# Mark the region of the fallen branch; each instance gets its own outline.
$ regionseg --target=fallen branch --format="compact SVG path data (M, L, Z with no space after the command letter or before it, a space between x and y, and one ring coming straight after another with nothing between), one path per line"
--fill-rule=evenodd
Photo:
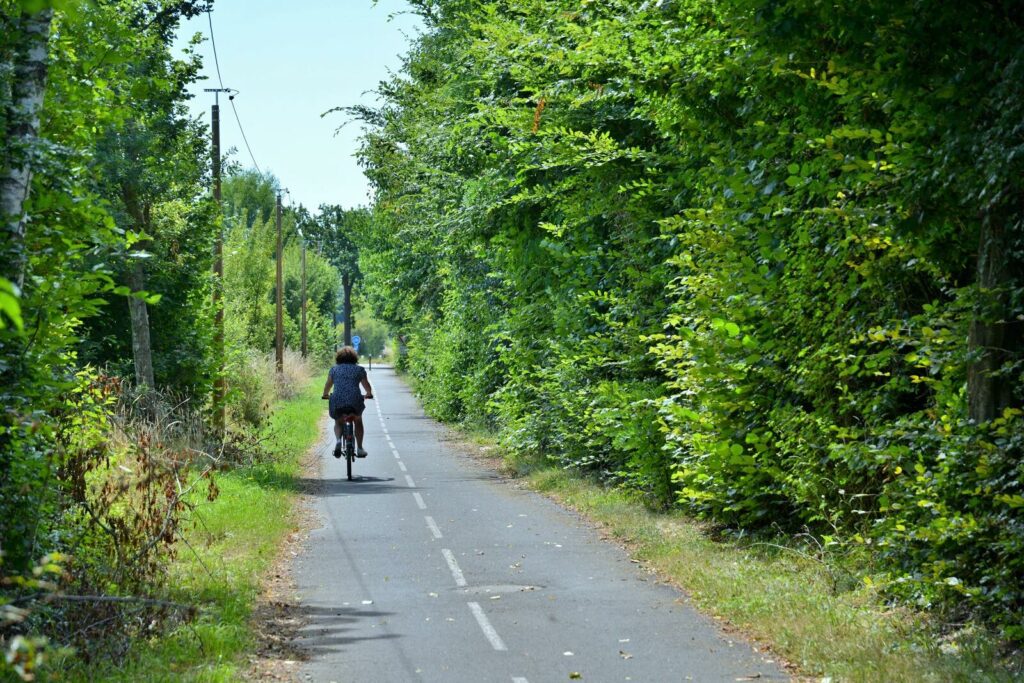
M133 603L159 606L191 611L195 610L196 606L171 601L134 596L72 595L49 593L37 593L30 595L18 597L10 600L10 604L24 603L36 600L47 602L109 603Z
M86 595L72 595L54 594L45 598L49 601L113 603L135 603L160 606L186 610L191 611L196 609L196 606L177 602L157 599L132 596L108 596Z

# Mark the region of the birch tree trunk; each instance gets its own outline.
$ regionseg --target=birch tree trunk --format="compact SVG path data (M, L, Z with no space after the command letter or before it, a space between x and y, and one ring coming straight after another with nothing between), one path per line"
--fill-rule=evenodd
M31 183L33 150L39 135L40 118L47 76L48 43L53 13L50 8L21 15L14 23L18 29L14 40L20 43L15 50L12 64L7 65L13 75L10 100L5 118L7 122L5 133L4 167L0 172L0 217L3 221L8 243L6 250L9 255L3 267L3 275L22 288L24 283L27 256L24 247L25 228L24 205L28 197Z

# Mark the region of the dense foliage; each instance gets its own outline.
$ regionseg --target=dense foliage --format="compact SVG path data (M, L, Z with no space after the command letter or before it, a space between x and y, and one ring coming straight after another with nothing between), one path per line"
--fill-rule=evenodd
M215 473L240 457L256 457L255 429L267 415L265 402L289 384L268 360L274 341L275 180L240 171L226 181L223 213L209 195L209 130L186 114L187 86L196 80L200 65L191 48L176 56L171 46L180 21L209 9L209 3L174 0L62 1L0 0L0 231L0 647L0 678L12 669L29 680L51 646L72 645L80 658L123 656L133 640L157 634L162 624L189 617L189 609L161 601L171 559L197 491L216 497ZM334 347L333 315L340 273L314 249L305 259L310 354L325 360ZM285 212L284 288L287 346L300 345L302 257L296 226L301 210ZM229 389L229 422L226 436L215 427L214 385L224 362ZM228 359L219 358L212 292L222 284ZM224 235L224 283L217 283L212 273L214 240Z
M401 329L408 344L408 365L428 406L437 416L498 428L510 445L587 471L737 529L813 530L829 543L859 543L877 549L887 590L958 617L979 613L1018 639L1024 610L1024 415L1024 187L1024 43L1015 3L873 2L826 4L802 0L659 1L417 0L426 27L399 76L381 86L382 108L352 110L370 125L361 154L377 196L362 262L376 311Z
M111 340L128 332L114 311L132 301L145 308L159 299L124 277L145 259L154 264L151 283L177 288L183 303L194 304L204 290L209 258L177 258L172 245L184 241L193 254L203 254L212 237L212 212L202 198L202 168L208 153L199 130L182 114L183 87L194 79L197 65L189 54L178 60L170 55L170 39L180 18L200 12L204 3L64 3L56 13L49 3L6 2L2 3L3 123L3 277L21 313L0 330L0 528L5 593L0 599L6 661L27 676L39 660L40 641L24 634L44 632L88 650L95 637L94 624L109 623L121 611L114 602L40 603L39 598L59 587L72 593L130 594L147 591L159 575L177 527L182 501L176 486L193 475L146 432L126 434L115 410L125 384L86 365L84 359L104 355L113 362L118 349L131 360L133 345ZM167 342L169 355L179 348L199 360L183 373L194 386L208 370L198 342L183 337ZM161 309L196 328L202 308ZM121 623L126 638L146 624L133 608ZM149 250L154 235L166 240ZM82 325L90 317L99 322L91 328Z

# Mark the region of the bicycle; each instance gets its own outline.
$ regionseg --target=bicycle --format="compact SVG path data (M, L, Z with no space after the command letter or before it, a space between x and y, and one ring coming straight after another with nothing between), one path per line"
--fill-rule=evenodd
M351 481L353 477L352 472L353 464L356 457L356 442L354 430L355 415L344 415L342 425L342 435L340 447L336 444L335 451L335 457L339 457L343 454L346 461L347 480Z
M353 478L352 473L353 464L356 457L361 457L365 457L365 453L361 456L358 455L357 450L354 425L359 416L357 413L342 413L341 420L342 421L341 438L340 442L336 444L333 453L334 457L339 458L344 455L346 462L346 468L347 478L350 482ZM366 394L363 399L374 399L372 394ZM327 394L322 398L328 399Z

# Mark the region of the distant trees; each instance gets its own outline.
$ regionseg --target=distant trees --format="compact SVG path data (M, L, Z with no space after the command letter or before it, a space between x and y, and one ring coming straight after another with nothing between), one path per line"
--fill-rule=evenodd
M277 180L271 177L262 177L254 171L237 171L226 177L223 187L226 226L225 259L225 299L228 348L266 352L274 348L274 252L276 241L276 223L274 215ZM334 350L334 334L331 323L337 302L337 293L341 278L336 261L344 264L345 238L325 233L319 227L324 218L311 215L304 207L286 208L283 216L285 340L288 347L299 349L301 308L301 246L298 231L302 229L307 246L307 294L312 355L318 360L326 360Z
M314 245L318 254L322 254L335 268L341 276L342 319L343 329L342 340L346 343L351 342L352 306L352 296L355 285L362 277L359 264L360 256L357 240L366 233L370 218L368 209L345 209L339 206L321 205L316 216L311 216L307 213L300 214L300 222L309 242Z

